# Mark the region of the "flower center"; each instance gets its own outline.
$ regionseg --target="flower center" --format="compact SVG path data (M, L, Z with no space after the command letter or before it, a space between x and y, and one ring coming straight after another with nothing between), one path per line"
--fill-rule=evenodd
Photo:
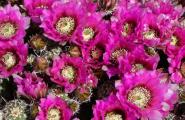
M147 89L145 87L139 86L134 88L128 92L128 98L127 96L128 101L134 104L138 107L142 109L146 108L149 103L151 99L151 92Z
M177 36L172 35L174 36L171 37L171 41L170 44L176 46L177 45L179 40L178 40Z
M4 109L4 115L7 120L26 120L27 118L26 111L25 111L27 106L26 103L25 103L22 101L17 100L13 100L13 101L8 102Z
M152 47L145 47L145 51L147 54L152 56L157 54L154 48Z
M61 18L60 18L58 22L56 24L56 30L61 34L69 35L74 31L75 27L75 20L71 17L63 17Z
M183 77L185 77L185 62L182 62L181 64L180 71Z
M143 69L145 67L141 64L137 63L138 64L133 64L132 67L131 72L136 72Z
M91 50L91 57L96 60L100 60L101 56L102 58L103 53L104 52L100 49L96 47L95 48Z
M106 120L123 120L123 115L115 112L110 112L106 114L105 119Z
M95 33L93 29L89 27L87 28L85 28L82 33L82 35L84 39L83 40L87 42L88 41L93 38Z
M70 81L68 82L74 82L74 81L76 74L75 68L71 66L67 66L63 68L61 72L62 76L67 79Z
M61 119L60 112L58 109L54 108L53 108L49 110L47 116L47 120L60 120Z
M11 52L8 52L2 56L1 61L3 62L7 69L10 69L15 66L17 61L15 60L17 60L15 54Z
M12 117L17 118L19 118L19 115L20 117L23 112L23 110L18 107L14 107L16 108L12 108L11 112L10 110L11 113L10 113Z
M13 36L14 34L15 36L16 30L15 24L14 26L12 23L6 22L8 23L4 23L0 24L0 36L4 37L5 38L9 38Z
M132 23L126 22L128 23L123 24L122 29L122 35L125 36L126 36L134 32L135 25L136 24Z
M121 49L116 49L113 53L112 51L111 58L113 61L117 61L118 58L126 53L126 50L123 48L119 48Z
M148 29L150 30L144 32L143 34L145 39L151 40L152 39L156 38L157 36L156 30L152 29Z

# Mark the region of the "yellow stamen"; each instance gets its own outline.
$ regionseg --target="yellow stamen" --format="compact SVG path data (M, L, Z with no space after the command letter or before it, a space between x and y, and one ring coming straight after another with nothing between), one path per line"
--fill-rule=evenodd
M116 60L116 62L118 58L126 53L126 50L122 48L118 49L116 49L113 53L112 51L111 58L112 60Z
M89 27L87 28L85 28L82 33L83 39L83 40L87 42L88 41L94 37L94 33L95 34L93 29Z
M125 23L122 27L122 35L125 36L129 35L130 34L134 31L134 24L130 23Z
M118 114L114 112L110 112L106 114L105 119L106 120L123 120L122 115Z
M138 107L142 109L146 108L149 103L151 99L151 92L147 89L145 87L139 86L137 87L136 87L128 92L128 98L127 98L129 102L133 103L134 104Z
M74 82L75 77L76 73L75 69L73 69L75 68L71 66L67 66L63 68L61 72L61 75L65 78L69 80L69 82Z
M173 35L171 38L171 40L170 44L176 46L177 45L179 40L178 39L177 37Z
M56 24L56 30L61 34L69 35L74 31L75 27L75 22L74 18L70 17L64 17L60 18L58 22Z
M145 48L145 50L147 54L152 56L157 54L154 48L152 47L149 47Z
M47 114L47 120L61 120L61 115L59 110L55 108L53 108L49 110Z
M0 24L0 36L4 37L5 38L9 38L13 36L13 34L14 36L16 32L16 28L12 23L6 22L8 23L4 23Z
M7 52L6 54L2 56L2 61L6 67L8 69L9 69L15 66L16 64L16 56L11 52Z
M136 72L143 69L145 67L141 64L137 63L138 64L133 64L132 67L131 72Z
M143 33L144 37L144 38L149 40L153 39L157 37L156 35L156 31L152 29L149 30Z

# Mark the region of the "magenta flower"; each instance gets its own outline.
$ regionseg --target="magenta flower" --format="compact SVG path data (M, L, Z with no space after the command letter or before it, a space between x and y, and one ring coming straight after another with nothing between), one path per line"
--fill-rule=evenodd
M1 43L0 44L0 78L5 78L13 74L15 74L21 72L23 69L24 65L26 65L26 62L28 51L27 45L22 43L21 41L21 43L17 41L11 41L13 42Z
M82 20L78 27L77 27L74 38L73 38L75 43L80 45L83 46L85 45L88 46L92 44L98 39L102 36L108 33L107 29L108 25L102 20L102 16L100 14L96 13L92 13L86 17L82 18Z
M162 46L163 41L164 43L165 34L169 33L165 31L167 31L171 26L167 25L169 24L169 22L165 22L163 21L164 19L159 17L159 16L156 15L148 12L144 12L141 21L138 27L137 34L138 39L137 40L138 43L142 43L148 46L157 46L161 45Z
M96 104L93 108L93 112L94 116L92 120L136 120L136 117L132 114L134 113L130 111L129 107L125 104L121 104L115 95L110 95L107 99L103 100L98 100L97 99Z
M0 42L2 41L6 42L7 41L22 40L26 33L25 31L29 26L30 20L29 18L22 15L21 14L18 7L17 6L13 6L13 7L9 4L3 8L0 9L0 19L1 17L0 22Z
M27 73L26 72L25 77L21 77L17 75L14 75L14 80L17 85L18 91L17 90L18 94L29 97L35 99L40 98L45 96L47 92L47 86L43 80L43 79L37 76L36 74L32 73Z
M171 32L172 32L169 37L167 42L167 46L166 53L171 57L173 57L177 55L179 50L184 46L185 42L185 37L184 39L185 33L185 29L178 27L176 27L172 29Z
M97 68L101 68L104 63L103 59L103 55L105 51L107 42L108 42L108 36L109 35L106 34L98 36L94 42L87 47L82 47L82 56L84 60L87 64L88 66L96 69Z
M170 62L169 73L171 73L171 80L176 83L181 83L183 82L184 84L185 80L185 60L184 62L185 54L185 47L182 47L178 53L174 58L169 58L168 60L169 64Z
M127 55L126 57L121 57L119 60L119 68L121 72L121 73L125 74L123 73L134 73L144 69L149 70L155 70L157 67L158 63L160 59L158 55L159 54L150 55L145 51L144 46L140 45L141 46L136 47L132 53Z
M174 6L171 0L164 0L166 1L162 0L150 0L146 2L145 6L151 10L152 10L153 13L157 15L165 15L167 19L167 17L168 17L173 20L177 19L182 15L184 11L182 7L178 6Z
M153 119L161 120L168 114L171 109L172 111L173 105L177 100L177 95L175 89L171 89L173 88L167 83L162 82L162 77L161 73L154 71L148 72L150 71L142 71L138 72L135 74L125 74L124 78L122 80L122 84L118 85L117 86L118 91L117 96L120 101L121 104L127 104L130 108L131 110L136 112L136 116L138 116L142 119L148 119L155 120Z
M59 1L57 0L24 0L24 5L28 12L28 13L31 17L34 22L39 23L41 22L40 17L41 16L44 9L51 9L52 4L56 1Z
M118 70L119 63L119 59L120 57L124 57L131 53L135 48L136 47L134 43L128 42L120 37L116 36L110 36L110 39L108 44L106 44L106 50L103 57L104 61L106 65L106 71L109 76L110 77L114 75L119 73L119 68Z
M58 41L63 42L70 39L74 34L76 30L76 29L81 21L81 20L84 16L84 12L83 10L78 3L74 2L69 2L65 3L59 2L55 2L52 6L50 10L45 10L43 11L43 15L41 18L42 23L41 26L44 30L44 35L49 38L55 41L60 42Z
M136 32L141 19L143 12L142 14L142 9L138 7L134 7L129 9L124 9L118 10L114 16L115 16L115 18L113 17L111 21L112 21L111 26L111 28L113 33L120 36L124 38L131 38L128 40L134 40L136 36ZM121 5L120 7L122 7Z
M58 97L49 96L46 98L42 98L40 102L39 108L39 112L36 118L36 120L47 120L45 119L50 120L70 120L72 116L72 111L64 100Z
M49 75L51 76L51 80L56 83L64 87L66 92L71 92L76 88L81 85L85 84L87 82L87 78L88 74L87 71L85 64L82 60L81 58L77 57L71 57L64 55L63 55L59 58L60 57L55 58L53 62L53 66L49 69Z

